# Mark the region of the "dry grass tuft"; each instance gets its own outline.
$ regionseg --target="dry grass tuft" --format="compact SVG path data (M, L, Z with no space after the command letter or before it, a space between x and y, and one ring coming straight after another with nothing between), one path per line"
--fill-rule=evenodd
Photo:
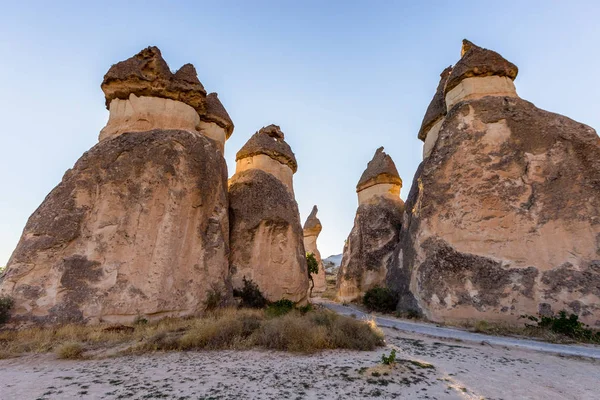
M213 350L230 349L245 349L256 347L295 352L311 353L319 350L340 348L358 350L371 350L383 344L383 334L373 322L360 321L324 310L314 310L306 312L292 311L287 314L273 317L264 310L250 309L218 309L198 318L166 318L161 321L129 327L110 325L85 326L81 325L69 325L53 328L32 328L19 331L0 331L0 358L14 357L27 353L43 353L55 351L60 358L70 359L81 357L84 348L95 354L100 354L114 348L124 349L121 353L138 354L155 351Z
M79 359L83 358L84 347L80 343L76 342L66 342L58 347L56 353L59 359Z

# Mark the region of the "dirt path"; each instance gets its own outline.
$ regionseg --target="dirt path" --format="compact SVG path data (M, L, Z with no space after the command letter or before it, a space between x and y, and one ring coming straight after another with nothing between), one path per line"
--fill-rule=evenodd
M86 361L62 361L49 354L0 361L0 399L148 399L152 398L189 399L350 399L377 398L446 399L596 399L600 364L597 360L566 357L520 349L436 339L384 328L388 347L371 352L330 351L312 355L300 355L268 351L242 351L159 353L146 356L132 356ZM381 370L380 358L383 353L389 353L392 348L397 349L398 364L392 371Z
M340 314L347 315L355 315L359 318L369 319L374 318L379 326L385 327L394 328L407 332L417 333L434 337L474 342L480 342L484 341L492 345L499 346L514 347L556 354L571 356L579 356L600 359L600 346L590 345L567 345L550 343L527 339L488 335L470 332L463 330L436 326L435 324L420 322L413 322L385 316L374 316L367 314L352 306L346 306L324 299L312 299L316 302Z

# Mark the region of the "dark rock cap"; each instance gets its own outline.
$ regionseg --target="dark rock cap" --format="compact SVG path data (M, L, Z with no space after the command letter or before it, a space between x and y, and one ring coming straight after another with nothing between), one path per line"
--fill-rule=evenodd
M423 141L425 141L427 132L438 120L446 114L446 106L445 102L444 89L447 80L452 70L452 66L448 66L440 75L440 80L435 94L428 107L422 122L422 124L418 134L418 138Z
M105 75L101 87L105 95L107 108L112 100L116 98L123 99L128 99L130 94L138 96L149 96L165 98L183 102L193 107L201 115L205 114L206 102L206 91L197 76L195 68L191 64L187 64L174 74L170 70L157 47L152 46L147 48L130 58L113 65Z
M500 76L505 76L514 80L519 72L517 66L508 61L496 52L483 48L477 46L464 38L461 53L462 58L457 62L448 78L444 92L447 93L459 84L463 79L471 77Z
M397 184L402 185L402 181L391 157L384 152L384 148L380 147L376 151L372 160L368 164L359 181L356 187L357 192L361 191L376 184L385 183Z
M317 217L318 207L315 205L312 210L305 223L303 228L306 236L310 236L306 234L308 233L313 235L317 235L322 231L322 226L320 221Z
M206 98L206 114L200 117L203 120L213 122L222 127L226 130L227 135L226 137L228 138L233 134L234 124L226 110L218 98L218 94L213 92L209 94Z
M290 167L294 173L297 171L297 162L295 156L290 147L284 140L284 135L279 126L273 124L262 128L252 136L244 146L240 149L236 155L236 161L245 158L260 154L264 154Z

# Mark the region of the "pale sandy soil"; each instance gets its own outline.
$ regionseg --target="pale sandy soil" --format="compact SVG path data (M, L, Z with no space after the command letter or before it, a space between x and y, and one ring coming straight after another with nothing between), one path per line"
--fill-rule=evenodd
M157 398L180 399L352 399L375 398L440 399L600 399L600 362L588 359L570 358L524 350L492 347L488 345L445 341L385 329L388 347L371 352L329 351L313 355L301 355L260 350L241 351L161 353L144 356L131 356L82 361L61 361L50 355L40 355L0 361L0 399L144 399ZM382 369L379 376L373 376L373 367L380 365L381 354L390 352L391 348L397 348L398 366L386 375ZM431 363L433 368L413 364L410 360Z

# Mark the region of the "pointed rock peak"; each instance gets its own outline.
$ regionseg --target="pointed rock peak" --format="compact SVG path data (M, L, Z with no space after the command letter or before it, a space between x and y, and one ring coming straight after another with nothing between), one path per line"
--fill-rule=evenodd
M234 129L234 124L226 110L219 99L217 93L214 92L207 95L206 102L206 114L201 116L202 120L213 122L222 127L226 130L226 136L227 140L232 134Z
M175 75L171 72L159 49L155 45L147 48L130 58L112 65L104 77L101 87L105 95L107 109L113 99L127 100L131 94L138 96L160 97L183 102L191 106L201 115L205 112L206 100L206 91L198 79L195 68L190 64L185 64Z
M316 205L315 205L312 210L310 214L305 222L303 229L304 229L305 236L318 235L322 229L321 223L317 216L318 209Z
M359 181L356 187L357 191L358 192L374 185L383 183L390 184L397 184L402 185L402 181L391 157L384 152L384 148L380 147L376 151L372 160L368 164Z
M444 92L444 88L447 80L452 70L452 66L449 66L442 71L436 92L427 109L418 134L418 138L423 141L425 141L428 132L446 113L446 108Z
M451 73L446 83L445 94L454 88L464 79L472 77L477 77L496 76L507 77L514 81L518 73L518 67L505 59L497 52L480 47L465 39L464 38L461 50L461 58L453 68Z
M281 130L281 128L277 125L272 124L267 126L260 129L258 133L265 134L275 139L282 140L284 140L284 134Z
M236 161L245 158L261 154L266 155L279 162L291 168L294 173L297 171L297 162L295 156L290 147L284 140L284 134L278 125L270 125L262 128L253 135L244 146L240 149L236 155Z
M462 43L461 54L461 58L472 48L479 48L479 47L473 44L473 43L466 39L463 39Z
M174 74L174 79L178 80L193 84L201 84L198 78L196 68L191 64L189 63L184 65Z

